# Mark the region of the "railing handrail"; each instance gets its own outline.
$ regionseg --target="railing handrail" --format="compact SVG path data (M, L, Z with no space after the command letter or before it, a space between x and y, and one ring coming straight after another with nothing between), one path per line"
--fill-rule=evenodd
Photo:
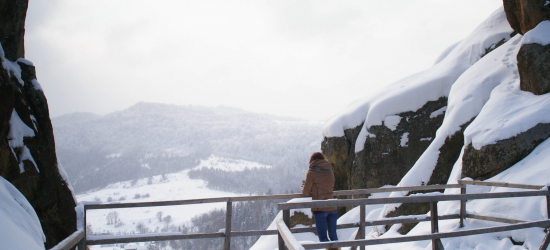
M471 185L487 186L500 187L518 188L523 189L530 189L539 190L546 186L544 185L537 185L521 184L502 182L488 182L484 181L466 180L458 180L458 184Z
M299 193L297 194L288 194L266 195L237 196L229 197L221 197L198 199L175 200L167 201L138 202L126 203L91 204L84 204L84 208L87 210L96 209L105 209L128 208L142 207L161 206L186 205L201 204L207 203L230 202L250 201L265 200L272 200L302 198L307 197L300 193ZM437 190L441 190L449 188L460 188L465 185L460 184L450 184L446 185L415 186L399 187L388 187L364 189L346 190L333 191L335 196L341 196L356 195L378 193L404 191L414 191Z
M358 199L336 200L317 200L301 202L285 203L278 203L278 209L281 210L310 208L334 207L368 205L383 204L410 203L430 202L447 201L472 200L477 199L507 198L514 197L546 196L550 195L550 191L544 191L539 191L506 192L492 193L460 194L450 194L430 195L414 196L398 197L380 198L370 199L366 198Z
M72 248L76 245L83 239L85 238L85 234L83 230L81 229L76 231L52 248L49 250L68 250Z

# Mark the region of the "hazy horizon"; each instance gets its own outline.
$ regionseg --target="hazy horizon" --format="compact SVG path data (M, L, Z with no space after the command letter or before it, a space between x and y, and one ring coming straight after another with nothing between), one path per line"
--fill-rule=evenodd
M444 49L464 38L502 4L502 0L470 1L460 0L436 1L430 0L358 1L230 1L115 1L30 0L28 9L25 41L26 57L36 65L38 79L48 99L51 117L56 117L75 112L88 112L100 115L123 110L140 102L217 107L221 106L234 107L248 111L320 121L326 121L353 101L363 97L390 83L428 68Z

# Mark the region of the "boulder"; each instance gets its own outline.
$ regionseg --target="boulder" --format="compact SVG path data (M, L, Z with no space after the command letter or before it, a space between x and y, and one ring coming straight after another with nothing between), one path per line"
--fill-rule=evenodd
M379 187L385 185L396 185L414 164L430 143L443 120L444 112L448 98L442 97L436 101L430 101L417 111L404 112L391 117L391 119L400 120L394 126L388 124L370 127L368 132L375 136L368 137L361 152L355 152L355 143L360 131L363 126L345 130L345 136L325 138L322 144L322 151L333 165L336 181L335 189L351 189Z
M463 158L462 174L462 178L469 177L478 180L485 180L494 176L509 168L527 156L541 143L550 137L550 124L539 124L534 127L514 137L498 141L494 144L484 146L477 150L470 144L466 146Z
M511 27L517 32L523 35L524 34L538 25L542 21L546 20L550 20L550 4L548 4L546 0L503 0L504 7L507 19Z
M541 95L550 92L550 45L545 46L533 43L535 44L524 44L519 51L517 57L518 64L518 69L520 77L520 89L524 91L528 91L537 95Z
M447 104L447 97L442 97L436 101L427 102L423 107L416 111L404 112L396 115L394 119L399 119L399 123L394 128L387 123L391 122L386 118L385 124L378 126L370 126L369 133L373 135L368 137L365 142L363 150L357 153L352 165L351 171L350 186L352 189L363 188L373 188L380 187L384 185L397 185L402 178L410 169L430 144L434 137L437 130L442 125L444 114L444 110Z

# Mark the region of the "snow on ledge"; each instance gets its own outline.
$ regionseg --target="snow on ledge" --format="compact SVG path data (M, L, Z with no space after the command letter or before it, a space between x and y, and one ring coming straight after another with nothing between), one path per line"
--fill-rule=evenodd
M532 44L534 43L539 44L543 46L550 44L550 21L542 21L533 29L527 32L524 36L523 44Z

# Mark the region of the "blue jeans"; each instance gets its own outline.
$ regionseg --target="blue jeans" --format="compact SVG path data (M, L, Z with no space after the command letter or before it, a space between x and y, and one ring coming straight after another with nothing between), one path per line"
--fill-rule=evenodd
M338 241L337 233L336 232L336 228L338 213L336 210L331 212L324 212L318 213L314 215L316 227L318 235L320 242L325 242L329 241L329 236L331 241ZM327 226L328 228L328 238L327 235Z

